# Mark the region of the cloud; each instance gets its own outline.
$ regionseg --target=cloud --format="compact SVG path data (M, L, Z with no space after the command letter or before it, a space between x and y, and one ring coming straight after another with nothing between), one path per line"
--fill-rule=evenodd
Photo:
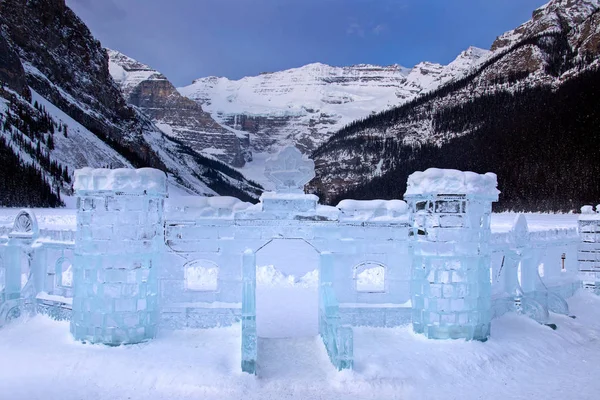
M348 27L346 31L347 35L355 35L360 37L364 37L365 35L365 29L359 24L355 22L352 22Z
M372 30L372 31L375 35L379 35L382 34L387 31L388 28L386 24L377 24Z

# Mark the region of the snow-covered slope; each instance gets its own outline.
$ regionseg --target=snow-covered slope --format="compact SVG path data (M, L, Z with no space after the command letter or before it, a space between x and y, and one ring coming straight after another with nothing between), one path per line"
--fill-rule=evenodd
M109 58L105 50L85 25L65 4L65 0L40 0L24 2L19 0L0 0L0 98L3 105L0 110L1 135L8 149L25 168L36 169L29 172L33 175L39 174L40 184L28 186L47 186L46 191L70 193L70 175L74 169L82 167L151 167L161 169L169 175L169 181L180 192L204 195L233 195L248 201L256 200L261 189L224 163L197 154L187 144L166 136L140 108L128 105L119 86L114 81L109 70ZM208 114L194 115L195 111L201 109L196 103L179 95L170 82L140 65L136 65L137 70L129 77L138 79L138 86L131 85L130 97L136 95L140 98L140 107L147 104L145 96L164 95L159 97L165 109L170 107L183 113L189 110L195 122L204 117L215 126L216 132L231 133L212 120ZM28 198L21 198L19 203L18 194L11 197L11 205L37 205ZM150 85L147 91L144 82L162 82L163 86ZM2 188L15 194L19 189ZM6 171L0 170L0 176L6 177ZM126 68L118 76L122 78ZM4 180L14 183L14 179Z
M451 80L462 76L485 59L488 51L471 47L459 55L453 62L446 66L425 62L417 65L411 69L396 65L385 67L365 64L346 67L335 67L318 63L283 71L242 78L236 81L218 77L199 78L189 86L178 88L180 93L196 101L219 122L235 129L250 133L250 148L256 152L265 152L289 144L294 144L306 151L313 150L333 133L352 121L406 102Z

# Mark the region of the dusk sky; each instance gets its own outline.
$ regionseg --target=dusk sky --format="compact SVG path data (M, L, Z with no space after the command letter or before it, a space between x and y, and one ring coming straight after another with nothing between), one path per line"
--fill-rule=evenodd
M496 37L531 18L532 11L548 1L546 0L247 0L67 0L67 4L80 16L104 46L118 50L162 72L177 86L187 85L197 78L214 75L237 79L245 76L297 67L314 62L340 66L366 63L383 65L400 64L409 68L422 60L446 64L471 45L488 49Z

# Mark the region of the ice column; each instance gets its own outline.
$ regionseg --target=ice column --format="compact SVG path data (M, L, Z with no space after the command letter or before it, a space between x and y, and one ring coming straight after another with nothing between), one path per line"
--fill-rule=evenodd
M30 278L32 251L32 245L39 235L39 231L37 221L34 213L29 210L21 210L15 219L12 229L9 234L9 240L4 250L3 270L3 279L0 280L0 327L8 320L20 314L24 295L26 292L29 301L33 301L35 295L35 291L32 280L28 279L25 287L22 287L22 274L26 274L26 278Z
M491 234L490 225L491 204L498 199L496 174L489 173L484 175L453 170L432 169L422 172L416 172L409 177L405 198L409 204L411 212L411 246L413 257L411 291L413 311L412 317L413 329L429 338L448 339L486 340L490 332L491 310L491 283L490 279L491 255L489 244Z
M341 326L339 311L339 306L332 287L334 278L333 263L333 255L327 251L320 254L319 287L319 332L327 351L329 357L332 363L338 370L349 369L353 369L353 332L351 327Z
M155 337L159 315L158 302L158 258L164 246L163 204L167 193L165 174L161 171L147 168L137 170L127 169L110 170L85 168L76 171L74 187L78 198L77 225L73 281L74 291L71 331L75 339L112 345L141 342Z
M242 290L242 362L242 371L252 374L256 374L257 344L256 317L256 260L255 253L249 249L244 252L242 260L243 285Z
M595 214L592 206L586 206L582 207L578 223L581 241L578 250L578 256L580 276L584 288L600 295L600 205L597 205Z

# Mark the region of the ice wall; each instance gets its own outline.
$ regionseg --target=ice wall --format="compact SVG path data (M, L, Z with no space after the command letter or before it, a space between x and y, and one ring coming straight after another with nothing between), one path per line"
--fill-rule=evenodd
M442 339L465 339L485 340L489 337L492 312L491 307L490 256L490 218L492 202L498 199L496 176L490 173L483 175L452 170L429 169L423 172L416 172L409 177L407 191L405 197L411 210L411 240L413 255L411 290L412 296L412 319L413 329L429 338Z
M74 293L71 331L75 339L112 345L140 342L155 337L159 317L158 298L158 261L164 245L163 204L167 194L166 177L162 171L146 168L137 170L123 169L110 170L85 168L76 171L74 187L78 198L77 227L73 280Z
M579 232L581 240L578 250L578 254L580 277L583 287L597 294L600 294L600 203L596 208L595 213L592 206L586 206L582 207L578 223Z

